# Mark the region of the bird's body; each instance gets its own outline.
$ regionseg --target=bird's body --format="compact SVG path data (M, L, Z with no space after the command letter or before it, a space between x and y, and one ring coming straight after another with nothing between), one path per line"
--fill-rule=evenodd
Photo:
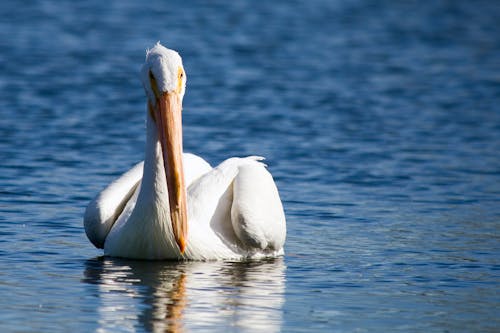
M177 89L181 104L184 91L185 75L179 75L178 79L182 83L173 84L166 78L152 76L155 72L161 75L169 72L168 68L173 52L158 44L148 54L143 73L147 69L151 86L142 78L149 99L147 117L147 133L145 159L112 183L98 195L88 206L84 218L84 223L87 235L95 246L104 249L105 255L143 259L186 259L193 260L238 259L251 257L274 256L282 254L286 233L285 217L277 189L272 177L259 157L231 158L213 168L200 157L190 154L182 154L182 137L168 126L181 126L174 121L162 118L164 109L176 111L176 103L171 101L161 105L163 98L172 98L167 85ZM180 141L180 153L176 145Z

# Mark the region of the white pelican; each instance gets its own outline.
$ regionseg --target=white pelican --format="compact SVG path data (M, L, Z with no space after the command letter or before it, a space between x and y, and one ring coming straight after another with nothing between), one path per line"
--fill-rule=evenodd
M214 168L201 158L192 154L183 154L181 113L186 81L186 75L179 54L157 43L146 55L146 60L141 71L141 77L147 98L147 135L144 162L139 163L105 188L87 207L84 217L85 231L90 241L98 248L103 248L106 255L142 259L212 260L219 259L240 259L244 258L282 255L286 234L285 216L279 194L272 177L258 157L230 158Z

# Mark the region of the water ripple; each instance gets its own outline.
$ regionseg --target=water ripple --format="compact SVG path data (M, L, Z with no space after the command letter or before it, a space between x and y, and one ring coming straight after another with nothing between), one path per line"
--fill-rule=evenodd
M416 1L327 1L229 2L95 1L76 3L42 1L0 4L0 66L0 160L0 255L1 331L305 331L496 331L499 325L497 288L500 280L500 164L499 61L498 5L492 1L439 1L423 4ZM132 262L105 258L87 242L81 223L85 205L106 184L143 158L145 102L138 73L145 49L158 40L181 52L189 79L184 108L185 149L201 155L214 165L229 156L263 155L279 187L287 215L288 233L285 258L272 261L215 263Z

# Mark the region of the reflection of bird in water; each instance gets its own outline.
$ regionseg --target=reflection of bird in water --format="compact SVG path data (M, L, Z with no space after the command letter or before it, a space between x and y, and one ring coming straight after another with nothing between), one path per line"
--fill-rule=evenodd
M113 330L121 326L133 329L139 326L149 331L160 332L181 332L192 329L208 329L220 331L230 328L245 331L256 331L275 332L280 331L284 298L285 265L282 258L243 262L149 262L99 258L87 261L84 282L97 285L100 304L97 308L100 327L105 330Z
M168 331L175 332L182 332L182 314L187 302L185 297L186 295L186 277L185 273L181 273L178 280L174 282L172 290L168 297L171 301L167 306L167 310L166 317L168 325Z
M274 180L259 157L231 158L213 168L200 157L190 154L183 154L181 113L186 81L186 74L179 54L158 44L148 51L141 75L147 98L147 136L145 160L120 177L97 195L87 208L84 218L85 230L90 241L98 248L104 248L105 254L118 257L148 259L189 259L193 260L254 258L281 255L286 234L286 223L282 204Z

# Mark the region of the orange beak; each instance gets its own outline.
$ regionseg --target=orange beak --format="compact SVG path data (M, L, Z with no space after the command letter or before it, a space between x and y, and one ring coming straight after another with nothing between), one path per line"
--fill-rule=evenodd
M154 109L159 139L161 144L169 199L171 221L175 240L179 247L181 253L184 253L187 241L187 222L186 193L182 155L183 151L182 136L182 106L180 97L177 92L166 92L159 94L157 101L157 105Z

